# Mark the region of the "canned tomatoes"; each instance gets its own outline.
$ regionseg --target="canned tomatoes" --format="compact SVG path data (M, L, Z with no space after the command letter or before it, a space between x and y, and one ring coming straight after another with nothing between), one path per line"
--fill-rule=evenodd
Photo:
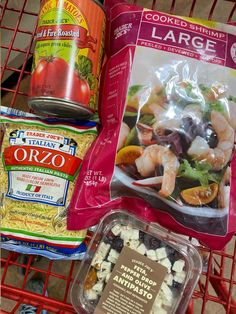
M97 109L98 87L100 73L103 55L104 47L105 15L102 6L98 1L92 0L42 0L41 7L36 35L36 41L30 87L30 91L28 103L33 110L49 115L73 118L86 118L93 114Z

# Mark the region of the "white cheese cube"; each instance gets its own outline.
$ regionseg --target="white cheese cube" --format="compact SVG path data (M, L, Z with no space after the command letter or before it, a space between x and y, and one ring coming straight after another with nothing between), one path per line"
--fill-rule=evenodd
M167 311L166 310L162 308L162 301L160 293L159 293L157 297L154 302L152 309L152 312L150 313L155 314L167 314Z
M120 238L124 240L125 243L130 240L131 240L132 233L132 229L129 229L125 227L125 228L123 227L120 234Z
M156 261L157 260L156 253L154 250L147 250L146 253L148 258L150 258L152 260Z
M102 242L99 247L98 250L103 257L105 258L109 251L111 246L110 244L105 244L107 243Z
M159 313L159 311L161 308L161 306L157 305L154 303L152 309L153 313ZM162 304L162 303L161 302L161 304Z
M168 269L168 273L171 273L171 269L172 265L169 259L168 258L164 258L166 259L162 259L161 261L157 262L162 265Z
M143 255L146 253L146 248L144 244L142 244L144 243L140 244L136 250L137 252Z
M157 260L159 260L163 259L167 257L167 253L165 248L163 247L161 248L156 249L156 254Z
M96 292L94 290L90 289L91 290L86 290L85 293L86 298L91 301L94 300L96 300L98 296Z
M163 297L168 300L172 300L173 294L172 296L172 292L171 290L165 282L163 282L161 286L161 289Z
M179 283L183 283L185 279L186 275L186 273L187 272L184 271L176 273L174 277L174 281L178 282Z
M109 254L107 260L112 263L115 264L119 256L119 254L116 250L112 249L111 249Z
M97 277L99 279L97 280L104 281L107 275L111 273L111 271L112 263L110 262L103 261L101 264L100 269L97 273Z
M155 312L154 310L154 314L167 314L168 313L165 309L161 308L158 308Z
M105 279L106 284L107 283L111 275L111 273L108 273Z
M107 255L110 249L110 244L105 244L107 243L102 242L98 248L95 254L91 264L93 266L97 269L100 269L101 265L101 264Z
M130 241L133 241L127 238L122 240L124 241L123 244L124 242L124 246L130 246Z
M139 240L139 230L135 229L132 229L132 231L130 239L133 240Z
M103 282L100 282L100 281L96 283L92 288L92 290L96 292L97 294L101 295L101 294L103 290Z
M103 263L103 257L98 253L100 252L96 252L96 253L92 261L91 265L97 269L100 269L101 267L102 261Z
M161 308L162 306L162 299L160 295L161 294L158 294L154 302L153 307L154 308L159 308L157 307Z
M111 230L114 235L116 236L120 235L122 228L120 224L116 224Z
M178 273L178 272L182 272L185 265L185 261L181 259L176 261L175 260L174 266L173 264L172 270Z
M171 298L167 299L167 298L163 296L162 303L163 306L171 307L173 303L173 298Z
M98 271L97 273L97 277L99 281L104 281L108 273L109 275L109 272L105 271Z
M173 302L173 295L171 296L169 295L168 299L162 290L160 293L160 295L162 302L162 306L167 307L171 307Z
M101 270L104 271L111 272L111 268L112 266L111 262L109 262L103 261L101 265Z
M139 240L132 240L128 241L125 245L129 247L130 247L130 248L135 250L139 245L140 244Z
M166 282L168 286L172 286L173 282L173 276L171 273L167 275L164 280Z

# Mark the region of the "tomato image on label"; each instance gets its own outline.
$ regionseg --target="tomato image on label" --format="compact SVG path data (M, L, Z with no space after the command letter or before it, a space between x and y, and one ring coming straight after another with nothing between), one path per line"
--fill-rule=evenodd
M43 0L41 4L41 10L39 16L39 22L36 34L36 40L29 97L29 105L33 110L38 111L44 114L74 118L87 118L97 110L97 103L99 79L103 55L105 22L105 14L98 2L92 0L86 1L79 0L61 1Z
M81 76L78 71L72 71L72 75L68 64L61 58L55 57L49 57L45 58L40 59L36 68L32 75L31 82L31 94L38 94L48 96L48 95L64 99L69 99L75 102L81 103L85 105L89 104L91 93L90 87L88 81ZM73 76L71 82L67 79L69 75ZM54 78L57 77L57 79Z
M80 79L75 73L74 76L74 92L72 95L72 99L79 102L80 103L84 103L82 104L88 105L90 98L90 88L88 82L85 80ZM79 90L79 94L78 92Z
M69 69L69 65L64 59L52 56L50 57L41 58L32 74L30 90L30 93L37 95L37 94L54 96L56 97L59 92L64 88L66 82L65 80L65 76L68 75ZM57 79L54 78L57 77Z

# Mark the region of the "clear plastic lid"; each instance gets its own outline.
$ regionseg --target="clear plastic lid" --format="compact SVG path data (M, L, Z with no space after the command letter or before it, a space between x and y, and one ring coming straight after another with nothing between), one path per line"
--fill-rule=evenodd
M184 313L201 273L202 267L202 261L198 252L190 242L179 236L170 232L156 224L149 224L124 211L112 211L103 217L91 241L84 259L81 264L72 286L71 293L71 301L76 311L81 314L86 313L125 313L132 313L159 314ZM138 308L132 309L132 305Z

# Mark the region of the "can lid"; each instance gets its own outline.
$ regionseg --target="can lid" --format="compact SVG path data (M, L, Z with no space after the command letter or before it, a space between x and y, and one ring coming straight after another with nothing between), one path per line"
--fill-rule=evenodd
M94 112L88 107L85 107L84 105L65 100L55 98L51 97L39 97L35 98L29 98L28 100L28 104L30 108L37 112L39 112L42 114L57 117L65 118L84 119L88 119L92 116Z

